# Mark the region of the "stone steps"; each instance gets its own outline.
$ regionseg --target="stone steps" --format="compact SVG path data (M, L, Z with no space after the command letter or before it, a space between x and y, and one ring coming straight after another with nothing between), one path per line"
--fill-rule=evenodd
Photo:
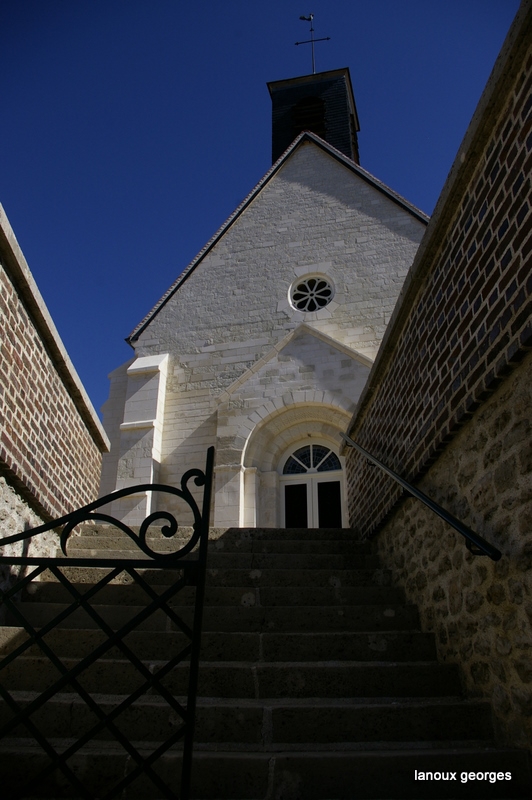
M369 544L345 539L333 539L321 540L316 538L303 540L299 539L257 538L239 538L231 537L227 540L220 538L210 542L210 558L228 551L238 554L252 553L257 554L272 554L322 555L339 554L375 557ZM130 552L130 557L138 548L136 543L128 536L122 535L93 535L73 536L68 540L67 550L72 556L80 551L88 550L102 553L109 550ZM147 544L153 549L163 552L175 552L187 543L188 538L180 537L167 538L161 537L147 537Z
M334 570L344 571L349 570L371 570L379 566L375 555L331 554L261 553L243 552L233 553L221 551L211 553L209 557L209 570L240 570L244 571L267 570ZM149 556L143 553L138 553L133 549L113 551L109 550L73 548L68 550L72 557L88 559L93 558L106 558L112 552L112 557L122 560L137 558L148 560ZM195 553L188 557L192 561L195 557Z
M355 743L371 746L377 741L396 742L426 742L483 740L489 743L491 732L490 708L486 703L464 702L447 698L370 702L348 698L273 698L268 700L249 698L217 698L198 699L196 718L196 739L198 744L224 746L230 742L250 746L259 751L282 748L287 743L295 749L305 750L308 744L334 744L341 740L344 746ZM180 718L161 698L153 696L145 698L120 714L119 727L132 742L159 742L171 736ZM32 720L52 738L67 738L80 736L97 721L95 715L77 695L63 695L50 700L32 715ZM94 697L103 711L109 714L122 698L100 692ZM4 703L0 703L0 724L10 719L10 713ZM24 699L16 692L15 697L22 707L31 701L33 693L27 693ZM113 740L113 734L105 728L96 738ZM21 726L13 731L13 737L25 737L28 732Z
M369 545L351 542L347 531L213 531L209 555L198 698L192 797L216 800L339 800L343 798L522 798L530 796L530 772L526 752L494 748L490 705L462 698L457 666L437 664L434 636L420 632L417 609L404 604L403 593L391 587L391 573L379 568ZM104 711L111 711L146 680L117 647L111 648L83 672L79 682ZM150 752L179 725L179 717L153 688L119 716L117 723L140 750ZM135 766L105 728L69 762L97 797ZM33 718L61 751L97 719L68 683L36 712ZM125 638L125 643L150 671L156 671L188 641L167 616L158 612ZM2 672L2 683L22 706L31 702L59 677L57 670L35 644ZM44 637L47 644L69 668L106 640L84 609L77 609ZM98 593L97 612L116 630L145 605L149 597L140 586L126 582L108 585ZM17 608L37 629L61 611L69 593L57 582L34 582L25 591ZM7 793L16 783L16 771L37 769L41 756L21 727L0 743L0 756ZM71 539L68 553L75 558L90 552L102 557L136 557L135 546L98 525ZM512 772L512 781L432 782L414 781L414 771ZM177 790L181 748L174 747L157 761L157 771ZM183 664L161 679L166 690L179 699L185 694L188 676ZM145 775L126 789L123 798L158 798L162 794ZM28 639L24 629L15 625L0 629L0 648L7 653ZM68 567L81 592L89 591L107 571ZM40 797L69 797L65 779L51 777L40 784ZM141 575L160 594L176 572L146 568ZM187 588L170 607L190 622L192 594ZM3 700L0 704L0 723L11 714Z
M358 606L375 605L396 605L404 603L404 594L402 590L393 587L368 585L360 586L296 586L282 587L268 586L256 587L250 580L246 586L232 586L228 587L207 585L205 595L205 606L261 606L265 607L288 606L317 606L340 605ZM112 584L104 587L98 591L98 599L102 604L121 605L137 605L145 603L147 596L145 590L135 584L121 585ZM72 595L62 584L50 582L34 583L29 584L21 596L24 602L65 603L70 601ZM172 606L191 605L194 599L194 588L185 587L171 601ZM157 584L152 587L158 593L164 592L169 586ZM90 591L95 584L85 583L82 587L82 591ZM214 576L210 576L211 584Z
M251 542L254 546L258 543L271 541L280 543L289 542L335 542L342 541L362 552L373 553L374 549L372 543L367 541L362 542L354 540L351 529L306 528L219 528L211 527L209 531L209 546L211 551L221 547L239 548L244 547L246 542ZM111 528L106 524L86 524L78 527L68 541L73 542L79 539L89 541L95 538L99 540L109 538L114 540L132 542L131 537L116 528ZM189 541L194 529L189 526L180 526L177 533L172 539L185 543ZM150 526L150 532L147 536L147 541L167 539L158 531L151 532L157 525ZM131 527L132 531L136 536L139 532L139 528Z
M376 586L387 587L391 585L391 571L383 569L227 569L211 568L209 559L207 574L207 583L209 587L235 587L248 586L252 588L276 587L281 588L328 588ZM104 568L95 568L90 570L90 576L84 567L64 567L64 573L71 582L83 584L97 581L105 577L110 570ZM175 578L176 572L165 569L141 569L141 574L152 586L168 586ZM131 584L134 580L129 576L122 576L120 583ZM46 574L43 579L56 582L52 575Z
M310 606L276 606L242 605L236 606L206 607L204 612L203 627L204 631L279 632L294 632L370 631L381 632L415 630L419 624L417 608L413 606L384 604L380 605L351 606L339 605L326 607ZM57 616L66 606L56 603L21 603L18 607L28 622L36 627L42 627ZM122 605L98 605L98 614L107 624L116 629L124 625L143 610L144 606ZM83 609L77 609L61 622L58 627L77 629L97 628L97 622ZM177 623L171 620L164 611L158 611L139 626L139 630L177 630ZM179 616L187 625L192 625L193 607L178 606ZM8 616L7 623L15 625L17 620ZM167 606L173 607L170 601Z
M367 662L380 661L424 661L436 659L433 635L418 631L408 632L397 631L391 632L297 632L269 633L245 632L222 632L204 631L202 638L202 656L206 660L276 662L350 660ZM149 630L137 630L125 636L125 642L139 658L153 660L169 658L187 642L183 635L172 631L158 631L156 636ZM79 632L66 628L56 628L46 635L46 642L65 658L81 658L106 640L105 633L95 629L87 629ZM27 639L27 635L22 628L6 628L0 634L5 642L5 652ZM36 644L26 651L30 656L40 651ZM109 651L111 657L120 651L113 649Z
M348 698L352 700L390 698L397 700L420 697L459 697L461 692L458 671L454 665L442 665L433 661L387 662L382 661L286 662L227 661L202 661L199 679L199 695L205 697L223 697L251 699L290 698ZM100 659L83 673L82 685L89 691L116 695L134 691L141 681L137 669L124 658L105 657ZM58 672L48 659L42 656L20 658L15 666L5 667L3 684L7 689L28 692L45 690L59 677ZM174 694L181 695L185 694L188 677L187 668L181 666L172 671L162 682ZM75 667L79 659L63 656L62 663L69 668ZM154 659L149 663L156 668L163 665L166 661ZM67 685L62 692L67 694L71 691Z

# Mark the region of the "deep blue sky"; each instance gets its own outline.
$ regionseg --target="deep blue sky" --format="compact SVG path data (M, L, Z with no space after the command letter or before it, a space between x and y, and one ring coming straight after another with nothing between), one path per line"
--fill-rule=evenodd
M108 396L107 374L133 354L124 339L271 165L271 104L265 82L311 73L309 46L294 47L295 41L309 38L309 26L298 17L314 11L316 37L330 36L332 40L316 45L316 71L349 66L361 125L359 137L361 165L426 212L431 213L508 29L520 3L516 0L270 0L265 3L249 0L2 0L0 7L0 88L2 99L0 199L69 354L97 410Z

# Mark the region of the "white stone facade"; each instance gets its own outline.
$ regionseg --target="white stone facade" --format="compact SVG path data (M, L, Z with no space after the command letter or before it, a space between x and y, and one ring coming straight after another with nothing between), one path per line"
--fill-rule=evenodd
M136 359L113 373L110 398L104 407L104 424L113 446L104 466L101 494L143 481L147 478L176 485L187 468L204 466L207 446L216 446L216 479L213 523L219 526L283 526L279 481L288 452L299 444L319 442L339 452L339 432L345 430L359 398L405 277L425 228L425 217L312 134L301 135L186 272L177 289L173 288L132 338ZM329 305L310 313L296 310L289 299L293 282L308 276L325 277L335 292ZM135 498L119 512L131 523L139 522L147 510L145 498Z

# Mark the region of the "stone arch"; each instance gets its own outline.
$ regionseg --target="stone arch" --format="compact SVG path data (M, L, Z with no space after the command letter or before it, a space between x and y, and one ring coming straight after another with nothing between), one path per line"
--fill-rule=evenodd
M321 392L322 397L306 400L294 398L292 403L270 410L270 414L264 414L248 436L242 455L243 488L241 524L245 526L276 527L280 524L279 483L280 459L292 445L318 439L328 443L338 454L340 443L339 434L347 429L352 412L352 404L340 398Z

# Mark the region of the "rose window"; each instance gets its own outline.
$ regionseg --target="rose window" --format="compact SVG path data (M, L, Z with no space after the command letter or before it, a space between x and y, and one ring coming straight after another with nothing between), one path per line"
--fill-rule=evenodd
M310 277L296 283L292 291L291 296L292 304L297 310L307 312L312 312L320 309L326 306L332 300L333 294L333 289L329 282L323 278L319 277Z

